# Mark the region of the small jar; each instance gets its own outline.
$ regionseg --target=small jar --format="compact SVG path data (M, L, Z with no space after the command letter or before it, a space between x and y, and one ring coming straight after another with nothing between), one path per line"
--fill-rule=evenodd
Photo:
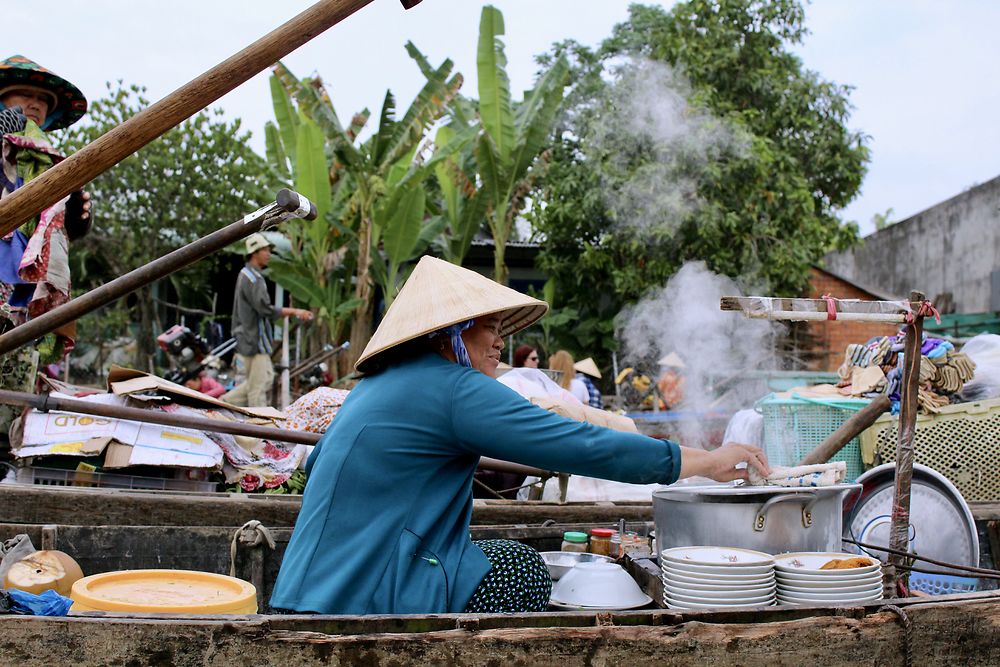
M595 528L590 531L590 549L591 553L617 558L617 554L612 552L612 543L611 541L615 531L611 529L599 528Z
M561 547L561 551L583 553L587 552L587 546L588 538L587 534L582 532L569 531L564 533Z

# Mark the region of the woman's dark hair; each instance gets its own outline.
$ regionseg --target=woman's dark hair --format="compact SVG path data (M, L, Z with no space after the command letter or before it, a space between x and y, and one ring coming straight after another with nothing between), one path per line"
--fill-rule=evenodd
M526 359L534 352L536 351L534 347L524 344L515 349L513 357L513 367L517 368L524 367Z

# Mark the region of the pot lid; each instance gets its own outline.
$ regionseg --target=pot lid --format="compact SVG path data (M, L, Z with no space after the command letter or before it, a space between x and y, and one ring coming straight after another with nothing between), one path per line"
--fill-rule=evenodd
M955 486L941 474L924 465L914 463L911 488L910 525L910 549L922 556L951 563L979 567L979 541L975 522L970 509ZM888 546L893 502L895 462L881 465L862 474L856 481L864 488L844 500L844 537L871 544ZM879 550L864 550L847 542L845 547L858 553L866 553L886 561L886 553ZM919 567L951 574L955 572L922 561Z
M718 503L746 503L763 502L773 496L785 494L808 494L822 496L838 495L851 491L861 490L861 484L841 484L819 487L802 487L758 486L726 484L687 484L681 483L657 489L653 493L653 497L672 501Z

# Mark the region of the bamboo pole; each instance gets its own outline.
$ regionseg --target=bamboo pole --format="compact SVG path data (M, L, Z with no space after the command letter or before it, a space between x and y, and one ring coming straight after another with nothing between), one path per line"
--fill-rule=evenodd
M894 478L894 498L891 516L890 539L889 546L896 552L890 554L890 567L888 575L890 585L905 587L908 582L908 573L905 568L907 559L905 555L909 547L910 508L912 473L914 456L913 445L918 407L919 375L921 356L923 321L921 306L925 299L925 294L914 290L909 297L914 315L911 322L907 324L904 354L904 363Z
M103 135L57 165L0 200L0 236L5 236L46 208L84 185L116 164L279 60L299 47L369 4L373 0L321 0L263 37ZM403 4L407 9L420 0L404 0Z
M59 397L48 394L42 395L4 390L0 390L0 403L28 407L45 412L52 410L97 416L205 431L252 437L296 444L315 445L322 438L321 434L283 429L218 419L175 414L159 410L141 409ZM479 468L548 478L553 474L537 468L484 457L479 462Z
M96 309L151 283L260 230L293 217L300 217L309 220L316 218L316 208L311 202L293 191L282 189L277 194L275 202L229 225L111 281L42 315L12 329L0 336L0 354L7 353L52 331Z

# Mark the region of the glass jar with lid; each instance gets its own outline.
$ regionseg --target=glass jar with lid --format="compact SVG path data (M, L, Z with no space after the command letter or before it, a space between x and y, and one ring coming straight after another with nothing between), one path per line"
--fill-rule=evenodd
M561 551L568 552L586 553L588 549L588 537L586 533L573 531L564 532Z
M614 530L603 528L595 528L590 530L590 549L591 553L617 558L618 554L612 552L611 539L615 532Z

